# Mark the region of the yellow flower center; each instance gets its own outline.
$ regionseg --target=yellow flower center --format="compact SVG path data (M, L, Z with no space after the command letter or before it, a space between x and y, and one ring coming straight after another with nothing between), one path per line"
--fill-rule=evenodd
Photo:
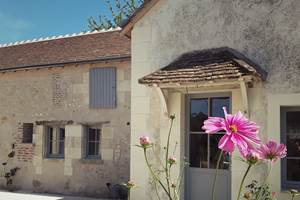
M236 125L233 125L229 126L229 127L232 132L233 133L237 133L237 126Z

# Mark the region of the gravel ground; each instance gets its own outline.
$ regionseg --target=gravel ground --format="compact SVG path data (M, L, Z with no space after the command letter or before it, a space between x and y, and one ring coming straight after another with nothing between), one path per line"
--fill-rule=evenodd
M24 193L20 192L16 192L12 193L13 192L0 191L0 200L105 200L103 199L99 199L82 197L66 196L60 195L36 194Z

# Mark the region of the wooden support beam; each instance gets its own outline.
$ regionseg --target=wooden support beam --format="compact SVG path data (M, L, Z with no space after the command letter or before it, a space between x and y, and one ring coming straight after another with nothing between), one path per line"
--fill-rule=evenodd
M240 80L240 87L242 96L243 106L243 112L245 116L250 117L249 108L248 96L247 85L245 81L246 80Z
M163 90L163 89L159 87L155 87L157 92L158 92L159 97L162 104L163 110L164 110L164 114L167 116L169 116L168 102L168 94L167 90Z

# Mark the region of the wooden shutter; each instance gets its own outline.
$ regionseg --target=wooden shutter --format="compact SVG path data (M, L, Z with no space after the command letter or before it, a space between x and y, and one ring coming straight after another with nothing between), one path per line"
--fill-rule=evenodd
M116 106L116 68L112 67L107 67L105 68L94 68L90 70L90 89L89 93L90 101L90 108L115 108Z

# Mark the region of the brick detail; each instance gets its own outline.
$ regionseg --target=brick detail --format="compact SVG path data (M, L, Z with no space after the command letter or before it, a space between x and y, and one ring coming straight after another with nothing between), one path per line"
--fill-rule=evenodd
M14 140L15 138L15 144L14 149L16 153L16 157L19 161L26 162L32 162L32 161L34 154L33 148L33 144L30 144L22 143L23 139L23 124L21 123L19 123L17 131L17 135L16 133Z
M64 104L64 99L65 101L67 91L64 83L62 79L62 75L59 73L53 73L52 76L52 101L54 106L58 107L62 107Z

